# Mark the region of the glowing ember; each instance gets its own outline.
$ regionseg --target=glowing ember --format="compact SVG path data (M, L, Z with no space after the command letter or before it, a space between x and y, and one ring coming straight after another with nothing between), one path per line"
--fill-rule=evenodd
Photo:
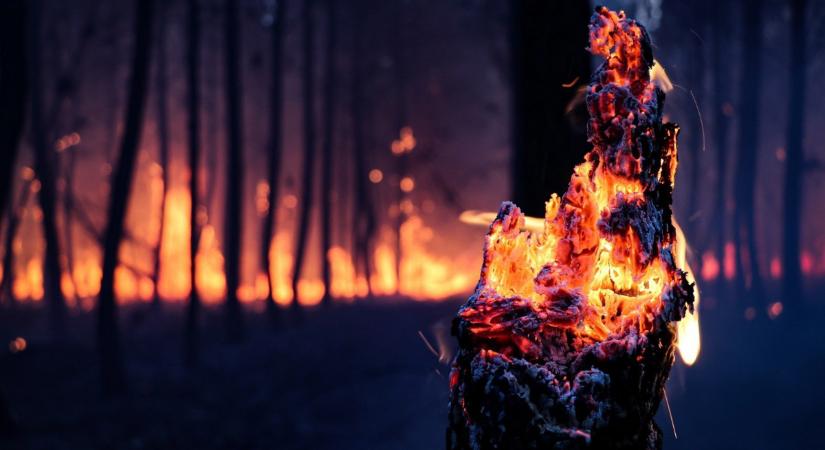
M599 7L590 25L590 51L606 60L593 77L587 93L589 142L594 146L573 172L568 191L561 197L553 194L547 203L544 220L526 218L515 204L505 202L492 222L485 241L484 259L476 292L461 309L452 327L461 348L452 376L450 448L511 448L553 447L553 443L591 442L598 448L611 441L611 448L644 448L662 438L652 421L673 359L679 321L679 351L686 364L695 361L700 349L698 319L693 313L695 302L694 278L685 261L686 243L670 212L677 161L677 126L662 122L664 71L655 72L650 42L644 29L621 14ZM463 220L478 221L482 214L468 212Z

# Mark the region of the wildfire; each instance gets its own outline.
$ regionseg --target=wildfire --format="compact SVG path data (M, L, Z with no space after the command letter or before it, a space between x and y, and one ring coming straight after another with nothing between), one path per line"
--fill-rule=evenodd
M670 196L676 172L676 127L668 124L655 129L655 118L659 111L657 87L671 84L658 63L649 68L642 63L649 57L641 53L642 29L624 22L622 15L611 12L599 15L600 26L591 28L591 51L606 60L598 80L588 87L588 106L591 116L589 131L594 148L575 169L567 192L561 197L553 194L547 204L544 218L525 217L515 205L505 202L498 214L469 211L462 214L461 221L477 224L492 222L486 241L484 262L478 294L480 303L488 297L527 300L530 307L554 326L565 328L574 327L585 341L602 341L631 327L643 333L651 329L653 318L669 304L671 295L690 295L695 278L687 263L685 238L675 221L671 221ZM694 364L700 349L698 312L695 302L692 312L673 312L673 317L685 316L678 324L680 356L687 365ZM662 145L661 155L647 154L656 145ZM483 314L475 308L468 308L462 315ZM656 133L663 135L663 142L654 143ZM490 331L497 328L489 323Z
M401 228L401 241L404 254L401 263L402 284L397 290L394 231L388 227L384 228L376 241L371 264L373 268L370 284L362 274L357 274L351 253L341 246L333 246L327 254L332 268L331 292L335 299L349 300L367 296L371 285L374 295L385 296L400 294L417 300L437 300L471 291L474 278L468 268L476 264L469 260L457 265L454 258L438 256L428 248L435 233L411 207L410 213ZM151 245L157 244L157 233L163 220L160 254L160 266L157 290L161 299L168 301L181 301L187 298L191 289L189 247L191 202L188 189L173 186L165 192L165 215L160 218L159 207L164 184L158 184L162 171L154 164L149 166L150 185L149 194L155 198L149 202L157 213L151 215L145 228L145 241ZM209 223L207 213L199 211L200 238L196 261L196 284L200 298L207 303L220 303L225 296L224 257L215 227ZM43 299L43 242L39 225L20 230L26 234L14 240L15 263L12 288L16 299L38 301ZM151 301L155 294L155 286L151 275L152 259L146 249L138 251L125 245L120 250L121 263L115 272L115 291L120 302ZM69 271L69 265L64 262L65 271L61 280L62 292L71 303L90 308L94 303L77 301L96 297L100 288L101 270L99 249L85 246L76 252ZM271 297L281 305L288 305L294 296L291 287L293 249L292 234L285 230L276 234L269 252L272 279L276 290ZM298 302L307 306L318 304L324 295L324 286L319 276L309 274L298 283ZM266 299L270 294L265 273L258 273L238 288L240 301L253 302ZM266 207L259 199L269 191L267 186L259 184L256 190L256 210ZM26 210L26 219L38 223L39 209L31 204ZM283 212L294 206L295 195L287 194L280 201Z

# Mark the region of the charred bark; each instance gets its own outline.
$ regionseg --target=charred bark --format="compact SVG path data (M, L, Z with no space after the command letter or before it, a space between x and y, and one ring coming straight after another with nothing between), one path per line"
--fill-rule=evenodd
M142 131L145 107L151 49L151 39L154 1L149 1L136 1L135 43L123 132L118 159L114 170L111 185L111 194L108 204L108 220L103 237L103 259L101 285L97 311L98 320L97 339L100 362L102 387L105 394L115 394L123 391L126 386L120 344L115 296L114 275L118 260L118 251L124 232L124 226L128 203L134 172L134 167Z
M331 218L333 214L332 195L332 165L335 123L336 95L336 73L335 62L337 35L336 30L336 0L327 0L327 23L325 76L324 81L323 142L321 156L321 245L322 279L324 284L324 296L322 300L323 305L330 306L332 302L331 283L331 263L329 259L329 252L332 245L332 227Z
M762 71L761 62L763 35L763 0L752 0L740 9L743 22L742 43L742 70L739 95L739 116L736 183L735 189L736 207L734 217L734 240L736 248L737 289L740 299L746 294L750 297L749 301L755 304L761 304L763 294L761 274L758 261L758 249L756 244L755 209L755 194L759 148L759 131L760 117L759 113Z
M5 211L12 195L15 164L25 121L26 99L28 90L27 31L27 2L23 0L10 0L2 3L0 7L0 63L3 67L0 71L0 213Z
M238 0L225 0L224 7L225 71L225 82L227 133L226 187L224 227L226 289L226 331L228 340L239 340L242 336L243 330L241 306L237 294L240 283L243 201L243 157L241 91L239 24L239 9Z
M186 82L187 88L187 116L188 158L190 174L189 184L190 194L190 274L189 272L191 286L186 311L185 339L184 350L184 360L189 367L195 366L199 360L199 336L198 319L200 308L200 301L196 283L197 265L197 255L199 243L200 231L197 216L199 202L198 187L198 177L200 145L200 98L199 94L200 82L199 72L200 68L200 11L199 0L187 0Z
M156 121L158 144L159 161L162 171L163 187L160 208L160 225L158 231L157 243L154 249L154 259L153 276L154 293L152 305L155 309L159 309L161 305L159 286L161 266L161 256L164 232L166 205L166 196L171 181L169 159L169 140L167 88L166 41L167 5L163 2L159 2L158 23L156 82Z
M44 71L42 63L42 5L39 0L35 0L30 3L31 10L30 19L30 41L31 45L29 77L31 85L31 135L35 156L35 170L41 186L37 196L44 216L42 222L45 244L44 271L44 294L49 307L49 319L52 332L55 336L61 336L65 330L66 305L61 286L60 243L57 228L57 196L54 158L48 143L44 115L42 75Z
M303 132L304 146L302 184L302 192L303 200L300 206L300 214L297 229L297 237L291 287L292 287L293 297L291 305L294 311L298 311L300 307L298 299L298 286L306 253L307 242L311 223L310 219L314 201L314 195L313 191L314 181L313 174L314 170L316 145L315 140L315 111L314 104L315 100L314 91L315 78L314 63L314 45L313 0L305 0L303 7L303 39L302 46L303 64L302 73L303 117Z
M806 81L805 73L807 68L806 53L806 25L805 20L806 0L792 0L791 5L789 80L786 168L784 188L783 253L783 266L784 270L783 287L784 298L790 301L802 297L802 280L800 264L800 250L804 172L803 171L804 151L803 144L805 116Z
M511 3L510 41L511 73L511 188L512 198L528 216L544 217L544 205L551 193L563 193L567 188L568 176L586 151L585 124L576 122L575 115L566 113L568 106L580 88L586 85L590 72L589 56L585 50L588 45L586 27L591 10L588 1L581 0L557 2L538 0L516 0Z
M653 63L652 47L645 29L631 19L599 7L590 22L590 52L605 59L592 78L586 99L589 115L588 136L593 148L573 172L567 192L548 201L546 221L538 235L525 230L524 214L513 203L504 202L485 239L481 277L475 291L453 321L452 332L460 346L450 377L450 403L447 448L452 450L487 449L661 449L663 436L654 420L675 355L676 325L692 307L694 290L682 268L685 244L678 241L671 211L673 183L676 171L678 126L663 122L664 93L650 81L649 70ZM612 186L611 179L627 183L627 191ZM654 288L645 280L657 280Z
M279 207L280 170L283 136L283 55L287 8L287 0L278 0L271 32L272 83L270 94L270 130L267 169L267 179L269 187L268 200L269 207L264 221L262 238L261 263L267 278L269 295L267 299L267 309L270 319L276 319L279 311L275 301L275 288L272 275L272 264L270 253L276 231L277 214Z

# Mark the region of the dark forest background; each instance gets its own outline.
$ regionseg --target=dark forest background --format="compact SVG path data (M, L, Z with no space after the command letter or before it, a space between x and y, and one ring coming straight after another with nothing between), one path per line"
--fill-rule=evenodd
M587 1L493 0L5 0L0 7L0 251L0 443L15 448L428 448L442 446L451 342L448 320L477 282L484 229L458 220L465 210L495 211L502 200L512 199L530 215L541 216L550 193L565 191L571 172L588 148L582 90L597 62L587 54L587 24L594 5ZM815 376L825 368L825 343L816 333L825 308L820 291L825 284L825 220L819 200L825 186L825 113L817 89L825 80L825 4L811 0L606 0L648 26L656 57L674 85L666 100L667 119L681 124L679 173L673 207L690 245L689 259L702 293L702 353L694 366L677 364L668 390L674 418L668 448L768 448L812 446L824 392ZM672 422L663 411L658 424L669 431Z

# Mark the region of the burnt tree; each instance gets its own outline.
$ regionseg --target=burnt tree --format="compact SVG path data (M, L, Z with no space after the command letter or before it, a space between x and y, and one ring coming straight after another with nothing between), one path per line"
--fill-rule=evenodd
M44 277L44 294L49 307L49 319L52 332L57 336L63 333L65 324L66 306L61 287L60 244L57 228L56 208L57 198L54 158L47 139L44 108L42 75L45 71L41 61L43 48L42 33L42 5L39 0L35 0L30 3L31 10L29 31L31 35L29 40L31 47L29 62L29 70L31 110L31 138L35 156L35 170L41 186L38 195L43 214L42 226L45 240Z
M298 235L295 247L295 254L291 284L293 296L291 305L294 311L299 310L298 291L298 286L306 253L306 249L309 232L311 213L313 206L314 167L316 146L315 141L315 111L314 104L315 100L314 91L315 78L314 67L314 45L313 0L306 0L303 6L302 79L303 111L303 141L304 146L302 184L302 192L303 200L301 205L297 231Z
M713 70L712 75L713 101L712 116L714 127L713 141L717 172L713 213L721 219L711 222L716 228L711 232L716 234L715 245L715 254L721 265L723 265L728 224L726 175L729 150L728 144L730 121L730 74L727 63L728 57L726 50L729 46L729 40L728 31L730 27L729 0L721 0L716 3L716 12L713 16L711 57Z
M197 264L197 255L200 231L197 219L198 195L198 176L200 145L199 89L200 85L199 69L200 65L200 9L198 0L187 0L186 47L186 82L187 96L186 101L187 115L188 158L190 174L189 182L190 196L190 280L191 286L186 311L184 358L187 365L191 367L197 364L199 357L199 338L198 319L200 308L200 301L196 282Z
M153 307L159 308L161 304L159 289L161 258L165 222L166 204L166 197L171 179L169 161L169 138L167 88L166 43L167 25L167 5L163 2L159 3L158 19L156 82L156 124L158 144L159 161L162 171L163 187L159 213L160 217L160 225L158 231L157 243L154 249L154 264L152 277L154 286L154 294L152 302Z
M275 301L275 288L272 275L272 262L270 256L276 226L279 197L279 175L281 160L283 133L283 54L287 7L287 0L278 0L271 32L271 43L272 73L269 104L270 110L270 132L267 159L268 204L269 206L264 221L262 233L261 263L266 275L268 286L267 310L271 320L275 319L278 311Z
M737 167L734 193L736 201L736 208L734 214L734 241L736 248L737 290L740 297L746 292L755 304L760 302L763 291L757 255L755 217L755 194L759 148L759 106L762 71L761 67L763 34L762 26L763 20L763 0L752 0L740 9L742 18L742 69L739 96L739 106Z
M153 13L153 1L136 1L135 40L123 132L118 159L112 176L110 197L108 203L107 223L103 237L103 259L101 283L97 311L98 321L97 328L102 387L106 394L118 393L125 389L125 378L120 347L117 314L117 305L115 299L114 275L118 260L118 251L123 236L126 213L134 172L134 166L142 132L148 80Z
M364 108L365 98L363 85L366 75L364 57L366 49L364 38L364 17L365 11L364 0L355 0L352 10L353 18L351 52L352 68L350 82L350 109L352 128L353 152L354 156L353 175L355 195L353 217L353 259L356 272L362 270L367 283L368 291L368 297L372 297L371 272L371 241L376 229L376 222L369 188L365 133L364 127L365 119Z
M583 126L573 128L565 111L579 88L587 84L590 71L590 58L585 50L588 45L587 25L591 11L589 2L584 0L553 2L538 0L516 0L511 3L510 42L511 68L511 188L512 198L528 216L544 217L544 205L551 193L560 193L566 191L569 174L586 152L586 140Z
M243 186L242 172L243 168L242 121L241 92L239 22L239 6L237 0L225 0L224 5L225 84L225 92L227 129L226 190L225 200L224 229L226 288L226 327L227 337L231 340L241 339L243 329L241 308L237 293L240 282L241 249Z
M32 193L32 180L30 179L25 181L20 191L17 203L10 203L6 228L5 244L4 246L5 252L3 257L2 266L4 269L4 275L0 284L0 299L8 303L12 307L16 302L13 290L13 270L14 258L13 243L21 220Z
M27 2L23 0L4 1L0 7L0 213L6 210L12 192L14 176L14 168L24 126L26 106L26 97L28 84L27 39Z
M791 4L789 78L786 168L784 184L783 259L784 276L783 281L783 295L789 301L800 298L802 293L802 279L800 265L800 241L802 217L803 184L804 178L803 170L804 152L803 144L805 113L806 84L806 26L805 22L806 0L793 0Z
M328 306L332 303L331 283L331 263L329 259L329 251L332 245L332 226L331 219L333 214L332 195L332 165L335 123L336 95L336 74L335 61L337 37L336 32L336 0L326 0L327 23L325 75L324 82L323 129L323 142L321 151L321 250L322 276L324 287L323 305Z

